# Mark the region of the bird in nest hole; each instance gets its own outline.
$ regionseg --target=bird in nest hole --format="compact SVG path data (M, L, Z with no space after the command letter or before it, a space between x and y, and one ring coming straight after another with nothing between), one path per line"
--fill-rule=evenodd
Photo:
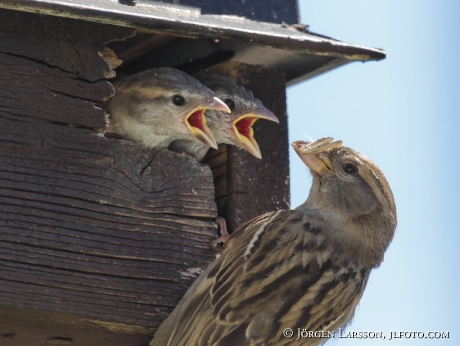
M255 97L251 91L237 84L229 78L220 75L206 74L203 73L194 75L201 83L213 91L215 96L224 101L231 111L231 115L220 110L207 110L205 114L209 128L213 134L217 144L226 144L233 145L246 150L257 158L261 159L262 157L258 144L254 138L254 130L252 126L259 119L264 119L278 123L279 121L277 117L263 105L261 101ZM192 155L201 161L209 150L209 146L202 143L190 139L173 141L169 147L173 151L180 152L184 151Z
M208 128L204 114L207 110L213 110L225 112L230 112L228 106L214 95L212 91L197 80L189 75L179 70L171 68L156 68L128 76L114 83L116 91L115 95L108 101L107 110L110 115L110 123L108 131L141 143L148 148L167 148L172 141L182 139L187 139L204 145L208 147L217 148L213 133Z
M197 278L173 312L160 326L149 346L273 346L296 345L308 346L319 345L329 340L324 338L290 338L283 336L283 330L336 331L349 323L362 296L372 270L381 264L386 250L393 237L397 221L395 204L390 187L380 169L369 159L355 150L342 146L340 141L333 142L332 138L326 138L310 143L298 141L292 144L296 152L311 171L313 178L310 193L306 201L295 209L272 212L260 216L248 222L235 231L227 241L220 257L204 272Z

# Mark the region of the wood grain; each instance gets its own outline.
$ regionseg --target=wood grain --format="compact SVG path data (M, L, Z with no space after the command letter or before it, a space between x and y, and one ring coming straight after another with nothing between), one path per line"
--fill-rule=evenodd
M104 102L114 94L114 86L107 81L99 81L91 83L83 80L74 79L72 74L36 61L3 53L0 53L0 110L14 116L18 119L29 117L63 124L95 128L104 128L107 122L106 115L102 108L95 106L94 102Z
M189 156L164 150L148 150L131 141L105 138L103 133L108 117L102 106L114 93L113 86L106 78L114 75L113 68L117 59L109 54L103 43L128 37L133 31L110 26L11 11L0 10L2 17L0 25L0 345L98 345L145 344L161 322L175 306L194 279L215 257L208 244L217 235L214 219L217 215L212 174L210 169Z
M107 139L96 135L93 131L37 121L32 119L17 121L10 115L0 112L0 215L0 303L7 304L13 302L17 305L63 312L70 310L90 316L136 324L154 325L159 323L168 309L160 309L159 313L150 312L155 305L174 307L194 275L186 270L204 269L213 258L208 245L216 230L212 219L217 215L210 169L188 156L167 151L148 151L133 142Z
M118 323L102 323L98 321L83 318L77 315L59 313L0 305L0 345L5 346L52 346L56 345L83 346L99 346L103 345L118 346L147 346L151 338L148 334L152 333L146 328L136 328ZM51 324L54 328L49 328Z
M133 29L0 9L0 186L0 345L20 346L49 345L93 346L146 345L157 327L172 310L193 281L215 258L208 244L216 235L217 203L231 230L249 219L265 212L287 207L289 196L287 125L284 75L278 72L238 63L223 64L213 68L212 72L225 75L246 86L280 119L280 125L261 120L254 126L264 160L257 160L244 151L224 146L209 154L208 161L214 170L187 155L163 150L148 150L131 141L104 137L104 133L109 117L104 110L105 103L115 92L108 78L115 76L114 68L121 62L105 44L133 36Z
M108 53L105 44L115 40L123 40L135 34L133 29L77 20L10 10L0 9L0 52L30 59L72 74L76 78L93 82L99 80L114 77L116 73L111 69L117 66L111 66L103 59L107 56L111 63L115 62Z

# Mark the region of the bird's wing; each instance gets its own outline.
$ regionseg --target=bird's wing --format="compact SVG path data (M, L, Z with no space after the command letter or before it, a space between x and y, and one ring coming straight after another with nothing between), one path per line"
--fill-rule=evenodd
M299 328L313 331L333 330L347 323L352 316L364 289L370 271L355 268L345 259L343 263L337 260L337 254L327 242L326 232L318 226L318 222L295 210L282 210L260 216L237 230L229 240L229 245L218 260L210 268L193 293L188 295L186 305L175 324L168 346L230 346L286 345L292 343L292 339L283 337L283 329L290 328L295 331ZM309 338L297 341L299 345L317 345L325 340Z

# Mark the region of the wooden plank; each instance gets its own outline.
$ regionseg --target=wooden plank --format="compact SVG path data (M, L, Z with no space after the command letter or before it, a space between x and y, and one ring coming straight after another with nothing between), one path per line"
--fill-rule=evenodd
M226 218L228 227L231 232L245 222L263 213L289 207L290 196L289 187L289 173L288 136L285 89L286 85L284 75L279 72L257 66L234 62L230 62L215 66L206 70L208 72L223 75L248 88L263 102L265 106L275 114L280 120L279 124L262 120L256 122L254 127L256 140L259 144L262 154L262 160L258 160L248 153L235 147L222 145L218 151L211 151L205 161L213 168L216 187L216 197L220 214Z
M134 35L134 30L130 29L40 15L15 11L0 9L0 83L0 110L21 117L31 117L71 125L104 129L107 123L106 114L102 109L94 106L102 105L114 92L114 88L105 78L116 76L113 68L122 63L105 44L113 41L122 40Z
M103 138L87 130L36 121L18 122L6 114L0 114L0 222L0 303L62 312L71 311L93 317L137 325L156 326L170 309L180 298L198 270L204 269L214 258L208 244L215 234L215 225L213 219L216 215L211 170L185 154L177 154L167 150L149 151L132 142ZM154 312L155 307L160 307L159 313Z
M95 108L94 102L103 102L113 95L114 91L113 85L107 81L99 81L91 83L83 80L75 80L72 74L36 61L8 54L0 53L0 110L14 115L19 119L23 117L29 117L71 125L95 128L104 128L107 122L105 113L102 108Z
M187 155L174 153L167 150L148 150L131 141L105 138L102 131L106 124L107 115L102 108L106 100L113 95L113 87L105 78L114 75L110 65L118 61L104 46L104 42L125 38L132 31L93 23L1 10L2 20L0 24L0 344L12 345L139 345L146 344L156 328L175 306L194 279L215 257L208 244L216 235L214 189L211 169ZM105 61L100 56L105 54L111 58Z
M10 10L0 9L0 52L23 57L57 68L74 75L75 78L91 81L114 77L115 73L112 69L122 62L115 59L113 53L104 45L114 40L122 40L133 35L135 30L115 26L93 23L77 20Z
M77 315L56 313L0 305L0 345L4 346L51 346L55 345L84 346L99 346L103 345L118 346L146 346L151 339L151 332L146 328L136 328L118 323L107 323L83 318ZM53 324L53 329L48 328Z
M215 257L208 242L215 237L217 211L212 171L187 155L161 150L147 150L130 141L105 138L102 132L108 118L102 107L107 99L113 95L113 87L104 79L113 76L112 67L120 62L103 43L130 36L130 30L72 20L0 10L6 16L0 27L0 334L9 345L51 345L55 344L90 345L145 345L156 328L175 306L194 279ZM261 162L243 151L224 147L211 154L220 210L232 230L245 221L264 212L286 207L289 198L285 83L283 74L259 67L233 63L215 67L214 72L226 75L247 86L280 118L281 126L260 120L254 127L264 158Z

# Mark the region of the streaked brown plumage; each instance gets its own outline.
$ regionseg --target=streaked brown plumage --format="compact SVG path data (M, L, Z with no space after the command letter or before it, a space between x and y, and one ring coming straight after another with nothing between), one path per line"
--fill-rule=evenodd
M214 93L194 78L183 72L172 68L156 68L128 76L115 83L116 93L108 102L107 109L110 116L109 132L114 132L124 137L140 142L148 148L167 148L172 141L178 139L188 139L193 142L202 143L206 146L217 148L214 137L206 124L206 120L203 114L208 109L230 112L227 106L220 100L214 97Z
M206 111L205 115L207 119L207 123L216 140L217 144L227 144L236 146L246 150L257 158L261 158L260 150L257 143L253 137L253 130L252 125L259 119L263 119L278 122L277 117L271 112L263 106L262 102L253 96L252 92L239 85L235 84L231 79L219 75L207 74L198 74L194 76L204 85L213 91L215 96L224 101L231 110L231 114L216 110L210 110ZM170 149L179 152L184 151L194 156L199 160L205 156L209 148L201 143L190 140L177 140L170 144Z
M396 208L390 187L380 169L363 155L352 149L341 146L341 142L332 143L332 138L326 138L312 143L294 142L293 147L313 174L312 187L307 202L292 210L282 210L262 215L242 226L231 235L222 254L193 284L174 311L160 327L150 346L249 346L318 345L328 340L313 338L303 338L297 341L284 337L282 333L285 328L304 328L310 331L333 331L348 324L365 289L371 270L382 263L385 251L393 237L396 224Z

